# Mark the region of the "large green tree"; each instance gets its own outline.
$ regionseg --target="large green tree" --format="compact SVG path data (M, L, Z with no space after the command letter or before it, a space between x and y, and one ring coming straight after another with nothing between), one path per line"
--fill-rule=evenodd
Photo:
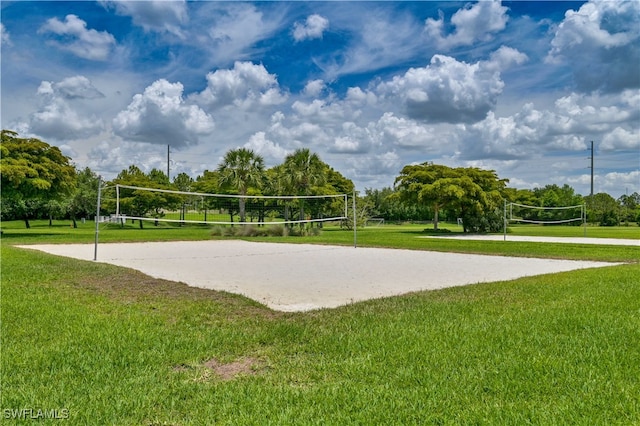
M620 206L621 210L622 219L626 222L640 222L640 194L637 192L635 192L630 195L625 194L621 196L617 200Z
M246 222L246 197L251 187L258 188L262 187L264 176L264 162L263 158L252 150L244 148L237 149L228 151L218 169L221 187L234 190L239 196L239 210L240 222Z
M284 189L292 195L311 195L313 188L324 185L327 179L327 170L324 163L317 154L312 152L307 148L302 148L286 156L282 166L282 180Z
M396 195L400 200L406 204L422 204L428 206L433 212L433 218L434 230L438 230L439 214L442 209L447 207L458 197L459 189L456 183L452 180L458 177L453 169L447 166L434 164L431 161L416 165L408 165L404 167L395 181Z
M591 196L591 195L584 197L587 209L587 220L590 222L596 222L601 226L616 226L620 224L620 206L616 200L610 195L606 193L598 193Z
M63 155L59 148L50 145L36 138L20 138L16 132L6 130L2 130L0 138L0 170L2 193L2 203L8 202L13 205L24 206L33 201L44 203L52 201L61 201L75 189L76 171L70 162L70 158ZM29 229L29 210L25 208L23 214L25 225Z
M503 218L503 194L508 180L499 178L495 171L471 167L469 168L455 168L456 173L460 176L455 179L458 187L457 198L451 203L456 206L463 223L464 232L496 232L502 230L504 225Z
M543 207L560 207L581 206L583 203L583 197L575 192L573 188L566 183L561 187L555 184L550 184L540 188L534 188L533 193L537 200L536 206ZM545 221L558 221L574 219L579 215L579 209L538 210L534 210L522 211L523 218ZM573 223L579 225L579 220Z
M220 185L220 173L216 170L213 171L205 170L202 175L197 176L195 182L193 182L192 187L195 192L214 194L218 194L222 192ZM205 197L203 201L204 203L203 208L205 212L205 221L207 216L207 211L210 209L219 209L224 208L224 206L221 198ZM233 220L233 212L230 212L231 219Z
M326 165L317 154L312 152L306 148L301 148L286 156L284 161L280 170L280 186L287 194L296 195L308 196L313 194L315 189L324 185L327 180L327 170ZM305 201L300 200L299 205L300 214L299 219L304 220Z
M401 200L398 194L398 190L390 187L386 187L381 189L366 189L364 197L371 207L370 211L372 216L370 217L381 218L390 221L404 221L408 220L423 221L432 219L432 209L428 206L417 202L411 203L406 203Z
M505 188L507 180L499 179L495 171L475 168L453 168L426 162L418 165L409 165L404 167L395 182L397 190L396 196L406 203L416 203L428 205L433 211L434 230L438 230L439 212L444 209L450 210L463 219L464 232L473 232L494 231L502 225L497 212L501 207L502 193Z
M173 180L173 184L177 190L182 191L189 192L193 191L194 181L188 174L183 172L175 176Z
M78 170L76 180L77 184L72 194L68 199L67 209L73 223L74 228L77 227L76 217L90 217L96 214L98 186L100 183L100 178L88 167L82 170Z
M193 189L197 192L215 194L220 193L220 174L217 170L215 171L205 170L202 175L197 176L196 180L193 184Z
M149 191L145 189L125 188L119 188L120 214L128 216L144 218L149 216L158 218L164 216L164 210L174 210L179 208L183 204L184 200L180 195L164 192ZM128 169L122 170L112 182L115 186L117 184L145 188L171 190L175 189L169 183L168 179L165 174L157 169L155 169L146 174L135 165L131 165ZM144 227L141 219L139 223L140 228ZM106 201L111 204L113 201ZM112 200L116 197L111 197Z

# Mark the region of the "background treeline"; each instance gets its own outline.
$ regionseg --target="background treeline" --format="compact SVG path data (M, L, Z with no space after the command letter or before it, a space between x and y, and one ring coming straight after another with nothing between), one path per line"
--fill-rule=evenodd
M561 187L555 184L531 190L506 187L508 180L499 178L494 171L474 168L452 168L427 162L421 164L404 166L392 187L377 189L366 189L363 197L370 216L394 222L407 221L433 221L435 230L439 221L457 222L461 218L465 232L496 232L502 230L505 202L537 207L561 207L586 205L587 222L605 226L614 226L624 223L640 223L640 194L623 195L617 200L605 192L583 197L567 184ZM530 221L558 222L581 217L580 208L565 210L541 210L513 207L507 215ZM580 220L569 223L580 225Z
M369 218L380 218L389 222L432 221L436 230L439 221L456 221L461 218L465 232L496 232L502 229L504 200L530 206L561 207L586 204L587 222L606 226L640 222L640 194L623 195L616 200L605 192L586 197L578 194L568 185L549 185L531 190L507 188L508 180L499 178L494 171L475 168L453 168L426 162L421 164L404 166L391 188L367 189L358 196L357 221L362 224ZM70 159L62 154L58 148L34 138L20 138L16 132L2 130L0 145L0 173L2 181L1 220L24 220L27 228L31 219L67 219L73 222L84 218L91 219L95 217L99 176L88 168L80 170L73 166ZM194 192L248 195L309 195L352 194L354 183L336 171L308 149L300 149L287 156L282 164L267 169L261 156L248 149L230 150L215 170L207 170L194 178L182 172L171 179L162 171L154 169L147 173L134 165L121 171L113 181L102 183L108 188L117 184ZM136 204L139 212L157 211L179 202L168 195L137 196L125 192L122 197ZM575 218L580 212L563 210L554 211L524 210L516 213L524 219L549 221ZM103 193L102 214L114 213L114 198L108 189ZM245 206L241 205L230 215L244 221L246 213Z
M636 192L615 199L607 193L597 193L593 197L576 194L573 188L566 184L561 187L555 184L551 184L542 188L528 189L521 189L505 188L505 195L508 202L515 202L531 206L550 207L568 206L585 204L587 208L587 222L603 226L613 226L640 223L640 195ZM385 222L426 221L432 221L434 216L434 210L427 205L405 203L400 201L395 195L398 191L391 187L379 189L365 189L363 200L367 203L370 217L385 219ZM579 210L560 211L556 212L550 211L525 210L521 209L518 216L523 219L545 221L564 220L574 218L579 214ZM440 220L448 222L455 222L460 217L457 209L446 209L439 213ZM572 194L571 202L567 204L562 196L568 194ZM578 221L575 225L581 225Z

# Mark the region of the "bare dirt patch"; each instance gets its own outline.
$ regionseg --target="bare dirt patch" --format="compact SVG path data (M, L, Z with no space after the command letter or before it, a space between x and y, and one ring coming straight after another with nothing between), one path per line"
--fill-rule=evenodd
M206 382L215 379L223 381L230 381L240 377L255 376L265 368L265 363L261 360L255 357L241 357L232 362L224 363L216 358L212 358L201 364L195 366L186 364L179 364L174 366L172 370L177 373L184 373L190 371L194 371L198 372L197 376L192 380L196 382Z
M283 317L283 312L274 311L236 294L191 286L184 283L152 277L136 270L127 268L114 268L108 276L98 274L94 275L89 274L73 277L73 283L76 287L85 289L105 296L125 304L138 303L149 305L150 309L154 310L170 301L177 303L181 301L209 301L214 305L220 307L219 313L224 315L229 320L242 319L247 315L264 319L277 319Z
M231 380L239 376L255 375L260 369L260 363L257 358L249 357L245 357L229 363L223 363L214 358L207 361L203 364L204 367L209 369L215 373L221 380Z

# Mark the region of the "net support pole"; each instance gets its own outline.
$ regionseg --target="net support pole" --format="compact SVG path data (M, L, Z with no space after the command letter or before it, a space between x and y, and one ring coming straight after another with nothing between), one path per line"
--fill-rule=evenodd
M352 206L353 210L353 220L354 240L354 248L357 248L357 227L356 206L356 191L354 187L353 196L353 202Z
M587 229L586 210L586 204L583 203L581 210L582 210L583 224L583 236L586 237L587 235Z
M502 240L506 241L507 229L507 202L505 198L504 202L503 217L503 223L504 239Z
M101 203L101 191L102 185L101 180L101 176L98 176L98 185L97 206L96 210L95 229L94 254L93 260L96 261L97 259L97 255L99 236L100 209Z
M119 187L120 187L118 183L116 186L116 219L119 220L120 220L120 199L119 194L120 196Z

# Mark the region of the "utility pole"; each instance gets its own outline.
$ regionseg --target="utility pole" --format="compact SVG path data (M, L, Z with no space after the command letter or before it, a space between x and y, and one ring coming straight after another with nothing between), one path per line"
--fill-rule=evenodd
M595 142L591 141L591 153L590 160L591 178L591 182L590 195L593 196L594 194L594 143Z
M167 177L170 183L170 146L168 143L167 148Z

